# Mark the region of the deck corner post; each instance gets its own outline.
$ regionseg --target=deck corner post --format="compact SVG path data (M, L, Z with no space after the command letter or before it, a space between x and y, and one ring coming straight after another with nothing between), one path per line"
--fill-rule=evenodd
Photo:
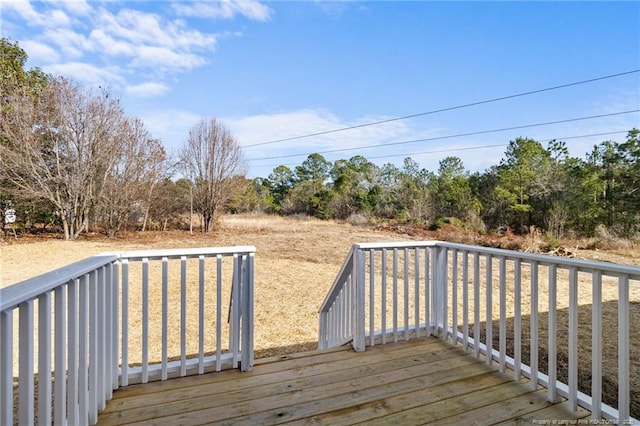
M252 371L254 362L253 342L254 322L253 302L254 292L254 254L250 253L243 257L242 290L242 336L241 334L242 343L240 369L244 372Z
M356 278L355 293L355 317L353 335L353 347L357 352L361 352L365 350L365 259L364 252L361 248L357 247L354 251L354 264L353 266Z

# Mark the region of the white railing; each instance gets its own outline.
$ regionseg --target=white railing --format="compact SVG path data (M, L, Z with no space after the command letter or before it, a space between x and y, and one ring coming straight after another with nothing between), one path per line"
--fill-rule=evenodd
M54 424L95 424L99 412L111 397L114 389L130 384L238 367L245 372L253 367L253 301L254 247L158 250L98 255L0 290L0 424L7 425Z
M353 268L358 263L354 262L355 245L348 254L335 282L325 299L320 310L319 339L319 348L323 349L343 345L353 341L356 349L360 351L364 350L364 329L357 331L355 327L361 324L354 321L356 309L363 304L356 304L356 293L355 278L358 272ZM355 342L355 336L360 336L359 341Z
M630 289L637 300L640 295L640 268L435 241L353 245L343 267L320 309L319 349L351 343L356 350L364 350L366 346L431 335L446 339L479 357L485 355L487 364L497 363L500 370L511 369L515 380L528 376L533 387L541 385L547 388L549 401L556 402L565 397L574 411L579 405L591 411L593 419L634 419L630 414L630 403L638 404L638 394L631 398L630 377ZM605 403L611 399L617 408Z

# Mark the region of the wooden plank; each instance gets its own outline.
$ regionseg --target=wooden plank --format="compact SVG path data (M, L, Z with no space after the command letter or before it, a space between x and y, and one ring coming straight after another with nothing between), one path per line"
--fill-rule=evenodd
M508 381L510 376L497 372L503 380L496 385L490 381L491 375L480 376L475 383L468 381L463 382L467 385L466 391L457 394L449 395L449 389L434 389L438 392L435 398L427 400L422 404L409 401L412 406L408 406L406 410L399 409L393 414L368 421L367 424L377 425L386 424L422 424L430 422L434 422L500 401L506 396L513 397L534 392L527 384L528 380L516 381ZM491 385L487 388L483 388L482 383ZM456 424L466 424L464 423L452 423Z
M266 425L292 421L314 416L328 411L339 410L349 407L358 407L368 402L391 397L400 393L416 392L422 389L450 383L463 378L486 374L486 366L470 357L464 357L472 363L464 366L454 366L449 370L440 370L422 377L402 378L398 381L383 383L364 389L359 385L353 391L344 392L349 387L345 386L339 391L343 392L328 397L324 395L298 403L245 416L229 419L219 424L226 425Z
M589 414L584 410L571 414L566 403L553 406L545 400L545 391L534 391L528 381L514 382L510 374L499 373L496 369L439 339L429 338L376 346L361 353L345 348L294 354L282 360L277 357L257 361L253 373L243 373L233 370L129 387L108 405L107 410L100 414L100 424L200 424L263 425L284 423L307 424L394 424L449 423L464 424L471 422L508 423L550 419L577 419Z
M215 373L129 386L115 392L110 406L120 399L138 396L142 394L146 395L156 392L175 391L194 386L208 385L213 389L225 389L218 386L211 386L228 382L234 382L234 390L238 383L243 383L247 378L283 372L291 378L313 374L317 374L327 368L341 370L380 362L385 359L393 359L439 351L451 351L451 346L437 339L425 339L421 345L415 343L394 345L386 350L381 346L368 349L363 353L357 353L347 347L336 350L310 352L302 358L299 353L284 357L286 362L275 362L271 360L264 364L257 360L252 372L240 372L236 370L227 370ZM247 381L247 385L251 386L258 382ZM105 411L111 411L109 405ZM270 382L266 378L264 383Z
M251 372L241 372L236 369L231 369L209 374L199 375L162 381L151 382L146 384L137 384L118 389L114 394L114 400L127 397L155 392L161 392L171 390L176 390L193 385L204 384L218 384L236 381L246 375L256 375L265 374L287 368L283 363L275 363L279 368L271 368L255 369ZM330 361L336 361L349 359L351 349L347 347L329 350L330 355L326 358ZM299 359L298 363L300 366L321 364L323 359L323 354L317 354L308 356ZM256 364L260 364L257 360Z
M205 384L213 385L221 384L215 388L224 387L223 382L235 381L242 378L246 375L256 376L286 370L293 370L303 367L343 361L353 358L354 350L349 346L337 348L292 354L279 357L273 357L255 360L253 372L241 372L235 369L222 371L211 374L206 374L144 384L134 385L119 389L113 394L113 399L125 398L137 395L145 395L150 393L181 389L192 385ZM379 352L409 351L413 350L417 351L428 350L422 347L433 345L444 347L443 342L435 338L417 339L397 345L378 346L365 350L364 355L369 355Z
M410 415L405 418L401 416L394 417L393 414L430 404L442 405L441 401L468 393L470 389L488 392L495 386L509 383L510 377L500 372L492 372L488 374L473 376L435 386L382 399L371 401L363 404L353 405L340 410L331 411L289 423L293 425L312 424L322 424L334 426L355 424L361 422L372 424L374 419L380 419L380 423L388 424L398 422L397 424L409 424ZM413 421L420 420L423 416L417 416Z
M395 370L394 374L382 373L307 389L302 392L294 392L254 400L249 403L243 402L211 409L191 405L191 411L183 414L153 419L153 424L200 424L211 421L211 419L222 420L221 424L234 424L261 425L276 422L290 421L318 414L328 409L341 409L347 404L356 404L393 395L402 392L412 391L452 381L460 378L487 373L487 368L481 362L470 357L458 357L452 359Z
M203 384L184 388L179 391L156 392L138 397L121 398L110 402L108 408L100 415L100 420L106 424L120 421L115 419L125 418L129 421L136 421L151 417L146 411L152 411L158 416L162 413L173 413L188 409L198 404L205 405L209 408L291 392L296 392L336 382L342 382L375 373L380 374L418 365L433 364L439 361L447 361L465 354L452 347L436 352L414 353L406 354L402 351L395 351L391 354L398 354L397 358L383 358L371 356L363 363L356 359L349 362L341 362L336 368L326 365L319 365L312 369L308 368L300 371L300 374L293 374L289 371L251 377L242 376L233 386L233 392L227 387L220 387ZM146 408L158 404L160 409ZM436 365L448 365L442 362Z
M249 393L253 387L299 380L316 375L324 375L326 379L343 380L374 372L389 371L422 363L427 363L465 355L452 347L445 348L433 347L438 351L418 351L414 349L409 352L401 351L373 354L363 359L355 356L350 360L346 360L330 363L313 365L296 369L257 375L245 374L236 375L237 379L233 384L233 390L237 391L247 389ZM180 379L184 387L178 390L174 388L168 391L155 392L145 392L145 387L137 387L138 393L112 400L104 412L106 413L130 408L163 403L170 399L174 400L187 399L203 395L228 394L228 387L212 385L211 383L200 383L194 384L190 377Z
M520 425L545 424L541 420L558 420L568 421L588 418L591 415L589 411L581 407L576 411L571 410L568 401L564 401L553 406L529 413L521 417L509 420L498 424L504 426L511 425L515 422ZM566 424L568 422L561 422ZM560 422L555 423L560 424Z
M496 395L496 403L479 408L466 411L458 415L446 417L434 422L430 421L421 423L440 424L471 424L481 419L483 424L492 424L509 420L521 418L529 413L553 406L553 404L547 401L547 395L546 390L536 390L513 398L508 391L501 395ZM530 384L526 387L531 390Z

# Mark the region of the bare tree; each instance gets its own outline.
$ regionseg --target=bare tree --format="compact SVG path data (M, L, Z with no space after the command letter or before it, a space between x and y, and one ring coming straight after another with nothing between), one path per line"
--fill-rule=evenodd
M193 201L195 210L202 216L204 233L211 231L218 216L227 201L233 196L238 189L238 180L232 178L245 174L244 163L240 146L236 140L225 127L214 118L202 120L191 129L187 140L180 153L180 158L183 172L185 177L190 180L193 186Z
M123 110L118 100L105 91L96 94L73 82L61 78L52 81L33 102L22 102L19 97L9 101L11 108L6 108L1 127L4 142L0 147L0 171L12 185L29 198L48 200L54 207L61 220L65 239L74 239L87 228L90 213L104 197L114 170L122 161L122 150L124 124L126 120Z
M138 222L145 219L155 187L164 177L166 154L159 140L152 138L139 119L122 120L117 139L116 161L110 171L106 175L100 197L97 201L97 211L101 216L104 229L109 236L115 236L129 221Z

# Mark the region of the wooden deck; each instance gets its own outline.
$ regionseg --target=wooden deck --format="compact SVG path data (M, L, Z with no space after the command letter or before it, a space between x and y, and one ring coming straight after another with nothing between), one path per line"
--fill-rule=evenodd
M99 425L142 424L198 425L203 424L264 425L285 423L334 425L363 423L370 424L512 424L545 424L534 420L553 419L564 420L584 418L590 414L586 410L572 413L565 402L553 405L546 401L546 392L542 389L534 391L528 381L513 382L511 378L461 350L434 338L423 338L410 341L371 347L361 354L347 348L290 355L286 357L257 360L253 372L245 373L233 370L127 387L114 392L114 397L99 416Z

